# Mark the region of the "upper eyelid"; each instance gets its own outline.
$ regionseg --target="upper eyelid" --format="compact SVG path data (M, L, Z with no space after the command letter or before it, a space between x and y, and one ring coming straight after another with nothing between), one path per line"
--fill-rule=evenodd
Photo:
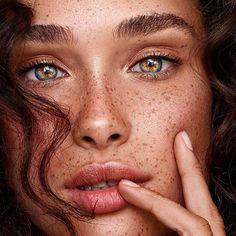
M181 64L182 62L180 58L173 56L173 57L168 54L166 54L160 55L162 54L156 55L152 55L150 54L149 56L147 55L143 57L142 58L142 55L140 59L136 59L136 61L131 64L128 68L129 71L132 71L132 68L136 65L144 60L151 58L158 58L171 62L169 63L177 64ZM144 71L143 73L145 73Z
M17 71L18 74L23 74L28 72L33 69L42 65L51 65L58 68L60 70L69 75L70 74L68 69L61 65L62 63L61 64L58 60L52 59L36 59L38 58L28 61L24 62Z
M148 58L152 57L161 58L175 62L175 61L180 64L182 63L182 58L179 56L177 56L177 52L170 52L170 50L166 49L159 49L159 50L154 48L150 48L150 49L141 50L141 51L129 60L128 65L127 67L130 68L136 64L137 63Z

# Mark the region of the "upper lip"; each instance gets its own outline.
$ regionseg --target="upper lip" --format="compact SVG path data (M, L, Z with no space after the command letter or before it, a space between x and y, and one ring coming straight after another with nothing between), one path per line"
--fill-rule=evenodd
M79 186L92 185L105 181L113 180L115 181L119 181L122 179L127 179L137 183L142 183L147 181L150 180L150 175L139 170L135 168L133 168L127 165L112 161L111 162L103 163L102 164L98 163L94 163L84 166L73 176L69 179L65 183L66 188L78 188Z

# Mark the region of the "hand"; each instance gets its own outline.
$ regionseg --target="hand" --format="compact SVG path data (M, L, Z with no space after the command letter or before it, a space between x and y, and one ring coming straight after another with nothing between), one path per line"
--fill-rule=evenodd
M157 219L169 228L181 235L208 236L212 235L217 236L222 236L226 235L225 233L223 221L218 212L217 208L214 204L212 199L199 162L193 152L191 142L186 132L180 132L175 139L174 149L177 165L181 179L183 188L183 192L186 208L158 194L141 187L133 182L126 180L122 180L119 184L119 189L120 193L125 200L131 204L152 213Z

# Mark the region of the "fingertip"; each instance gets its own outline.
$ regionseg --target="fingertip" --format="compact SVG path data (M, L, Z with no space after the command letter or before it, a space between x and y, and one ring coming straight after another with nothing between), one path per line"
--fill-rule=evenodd
M185 155L187 153L193 153L193 148L192 143L189 136L186 131L183 130L176 135L174 143L174 149L176 156L181 158L181 156Z
M174 144L175 148L179 148L177 147L181 146L188 149L188 150L193 151L193 148L192 143L188 134L188 133L184 130L180 132L176 135Z
M129 187L139 187L141 186L136 183L129 180L124 179L123 178L120 182L121 185L125 185Z
M180 173L182 172L191 166L196 160L195 156L193 152L193 147L190 139L189 136L185 130L184 130L180 132L176 135L176 136L174 144L174 149L177 165L180 172Z
M121 195L125 200L126 201L132 204L136 203L134 202L139 202L139 200L137 200L137 198L139 195L140 194L136 194L141 190L141 187L137 184L129 180L126 180L124 179L119 182L118 187L119 192Z
M182 131L181 134L182 141L183 141L186 147L187 148L191 151L193 151L193 149L191 141L189 137L189 136L186 131Z

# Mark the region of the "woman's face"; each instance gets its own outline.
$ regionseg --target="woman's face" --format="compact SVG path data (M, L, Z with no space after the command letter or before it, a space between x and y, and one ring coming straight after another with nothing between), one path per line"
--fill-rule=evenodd
M51 159L47 174L48 181L53 191L65 201L90 212L94 210L96 217L88 222L83 222L71 217L79 235L140 235L151 236L171 233L151 215L124 202L117 190L117 182L124 178L141 183L147 188L159 193L183 205L182 191L173 151L173 143L176 133L186 129L191 139L197 156L204 166L205 156L209 142L210 124L211 94L207 77L204 71L201 59L203 45L199 43L204 35L196 2L187 0L120 1L66 0L29 0L25 2L34 8L34 15L32 31L27 37L23 50L19 46L14 55L22 54L14 59L14 67L19 70L22 83L29 89L49 99L53 99L62 107L68 110L72 128L66 139ZM58 221L44 214L21 190L17 174L12 174L11 178L12 184L19 193L22 203L32 219L48 235L67 235L66 228ZM35 185L35 190L41 190L32 172L31 180ZM17 173L19 161L14 161L12 172ZM40 134L34 138L35 146L40 139ZM40 156L35 155L35 169ZM50 200L42 194L45 202L52 204ZM47 126L46 121L40 121L41 125Z

